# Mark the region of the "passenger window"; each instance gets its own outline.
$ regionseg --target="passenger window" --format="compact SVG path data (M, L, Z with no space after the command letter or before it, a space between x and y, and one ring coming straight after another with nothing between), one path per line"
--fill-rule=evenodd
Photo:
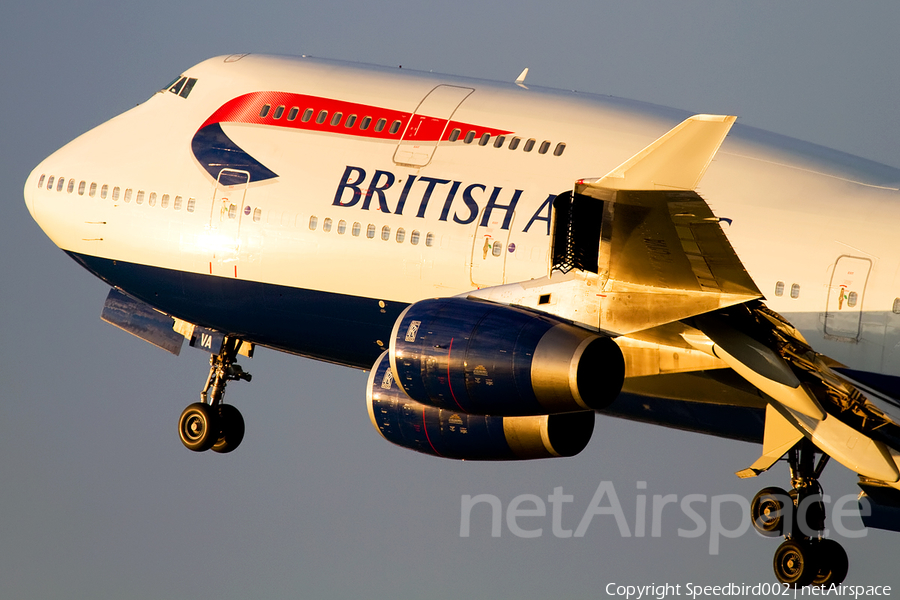
M312 117L315 111L311 108L309 108L305 110L303 115L301 119L302 122L309 122Z
M48 181L47 188L48 190L52 190L55 179L55 177L54 176L50 176Z
M69 179L67 189L67 193L73 193L74 189L75 183L74 179Z
M791 298L795 299L799 297L800 293L800 285L796 283L795 283L791 285L791 290L790 294Z
M383 226L381 234L381 238L383 241L387 241L390 239L390 235L391 229L389 226Z
M433 246L434 241L434 237L433 233L430 232L426 234L425 245L429 247Z
M330 218L326 218L323 222L323 232L330 232L332 228L332 219Z
M316 123L318 124L322 124L326 121L328 113L328 111L326 110L321 110L318 115L316 119Z
M237 208L236 204L232 203L229 205L228 212L228 218L232 220L236 218L237 214Z
M168 207L170 198L170 194L164 194L161 198L160 203L160 207L164 209Z
M492 251L492 255L496 257L501 255L502 250L503 246L502 242L496 240L493 244Z
M106 199L108 194L108 189L109 189L107 184L104 184L101 188L101 194L100 192L101 199Z
M900 314L900 298L896 298L893 302L892 308L892 312L895 314Z
M117 186L113 188L112 195L112 200L114 201L118 201L120 197L120 188Z
M449 141L454 142L458 140L461 133L461 130L458 128L454 128L451 132L449 137Z
M517 137L513 137L510 142L509 147L510 150L514 150L518 147L521 140L521 138Z
M352 227L352 236L356 237L360 235L361 229L361 224L358 222L354 222L353 226Z
M335 113L330 123L331 126L336 126L340 124L342 117L342 113L340 112L336 112L338 113Z
M84 194L86 187L86 181L82 180L79 184L78 189L78 195L84 195Z
M349 115L346 120L345 123L345 127L349 128L353 127L357 119L357 115Z
M274 113L273 116L274 119L280 119L284 112L285 108L285 106L281 105L276 108Z
M255 208L253 212L253 221L258 223L261 219L261 212L262 212L260 208Z
M539 154L545 154L548 152L550 145L550 141L543 141L540 146L539 149Z
M89 196L93 198L96 194L97 188L97 186L96 182L92 182L89 189Z
M402 243L405 239L405 229L399 227L396 233L396 238L395 238L397 243Z
M367 238L370 239L374 238L375 234L375 229L376 229L374 224L369 224L367 227Z
M523 150L526 152L530 152L533 148L536 140L532 138L526 141Z
M45 174L42 174L37 185L38 188L41 188L45 182L46 176Z
M187 212L194 212L196 203L196 199L192 197L188 199L188 200L186 208Z
M505 141L505 136L501 135L500 135L495 138L493 146L496 148L501 148Z
M365 116L362 120L360 124L360 129L362 130L366 130L370 126L372 119L370 116Z
M419 243L420 233L418 230L413 230L411 233L410 237L410 241L412 245L416 245Z
M143 190L139 190L137 193L136 198L136 204L140 205L141 204L142 204L144 200L145 194ZM128 195L128 191L126 191L126 198Z
M778 281L775 285L775 295L779 297L783 295L785 285L783 281Z
M566 144L561 142L559 143L558 143L553 153L554 156L561 156L566 148Z
M267 117L271 107L269 104L265 104L261 109L259 115L260 118L264 118Z
M848 307L855 307L857 303L858 299L858 295L856 291L852 291L848 294L847 303Z
M317 227L318 220L316 216L311 216L309 220L309 229L314 231Z
M346 221L344 220L340 220L337 227L337 232L339 235L343 235L346 231Z
M375 132L381 132L384 128L386 124L386 119L382 119L377 120L375 127Z
M390 130L389 129L390 134L396 134L399 130L401 126L401 121L397 120L395 120L392 124Z
M294 121L297 117L299 113L299 108L295 107L292 107L289 112L287 120L290 121Z
M479 145L482 146L486 146L488 143L491 137L489 133L484 133L481 137L479 141Z
M57 192L61 192L64 187L65 183L65 178L61 176L58 180L58 182L56 190Z
M178 195L177 195L174 200L173 209L177 211L181 209L183 200L182 196Z
M124 198L124 202L129 203L131 200L133 194L133 190L131 188L127 188L125 191Z
M466 135L464 139L464 143L469 144L470 144L474 141L475 135L475 131L469 131Z

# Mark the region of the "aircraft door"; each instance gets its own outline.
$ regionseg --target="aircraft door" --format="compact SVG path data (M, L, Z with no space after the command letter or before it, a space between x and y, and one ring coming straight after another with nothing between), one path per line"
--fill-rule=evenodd
M240 230L242 218L247 208L246 195L251 173L242 170L223 168L218 175L211 208L209 228L214 237L212 261L210 265L211 273L237 276L236 265L240 248ZM229 266L234 263L234 274ZM212 265L218 265L215 270Z
M865 288L872 264L871 259L842 255L836 261L829 286L824 325L824 334L848 341L855 341L859 339L864 294Z
M509 253L509 243L510 233L515 220L515 212L511 217L508 229L501 229L505 216L502 211L496 211L496 216L492 215L485 227L481 225L485 208L482 210L477 219L470 264L470 278L473 285L479 287L488 287L505 283L505 269L507 257Z
M393 162L399 165L418 167L426 166L430 162L439 143L445 133L450 120L458 107L475 89L448 85L438 85L423 98L409 122L395 151Z

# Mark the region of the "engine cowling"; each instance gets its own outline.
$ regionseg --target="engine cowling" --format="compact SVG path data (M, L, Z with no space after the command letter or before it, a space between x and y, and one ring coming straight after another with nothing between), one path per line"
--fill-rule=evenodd
M367 407L372 423L385 439L397 445L430 455L463 460L519 460L574 456L586 447L593 433L595 415L593 411L585 411L550 415L510 417L475 415L423 405L408 397L397 385L386 352L381 355L370 373L367 388Z
M395 323L390 344L390 362L400 388L411 398L425 405L472 414L505 415L542 415L605 408L617 397L624 381L624 357L614 341L547 315L484 301L460 298L423 300L408 307Z

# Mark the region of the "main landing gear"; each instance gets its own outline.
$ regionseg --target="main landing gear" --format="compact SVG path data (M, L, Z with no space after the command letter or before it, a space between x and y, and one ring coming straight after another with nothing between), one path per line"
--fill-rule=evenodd
M818 479L829 458L825 453L814 466L815 446L804 438L788 452L792 489L788 492L776 487L765 488L756 494L751 505L751 516L754 528L763 535L769 537L785 536L786 540L776 550L773 562L775 574L779 581L797 588L808 585L825 586L842 583L847 574L849 565L847 554L841 545L834 540L822 538L825 527L825 510L822 491Z
M211 449L215 452L222 453L231 452L239 446L244 436L244 422L241 413L234 406L221 403L227 382L241 380L250 381L252 376L244 371L235 361L241 343L239 339L226 337L219 354L211 354L209 374L204 388L201 393L201 401L190 405L182 412L179 422L179 435L184 446L193 451L200 452Z

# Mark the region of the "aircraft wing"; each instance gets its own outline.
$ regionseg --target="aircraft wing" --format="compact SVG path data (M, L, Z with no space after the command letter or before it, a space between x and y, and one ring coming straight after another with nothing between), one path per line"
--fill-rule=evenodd
M815 351L788 321L764 305L761 294L726 237L723 224L695 189L736 118L728 116L700 115L689 118L604 177L576 181L573 192L559 196L554 204L552 263L548 277L476 291L468 296L548 313L617 339L626 363L626 393L642 389L658 398L690 396L693 390L673 390L674 375L682 378L681 384L692 381L683 374L727 368L739 377L738 385L697 388L697 401L727 405L731 388L739 406L755 395L766 408L763 456L737 475L750 478L766 470L804 439L868 480L899 488L900 472L900 429L856 384L838 372L842 365ZM675 355L675 363L662 357Z

